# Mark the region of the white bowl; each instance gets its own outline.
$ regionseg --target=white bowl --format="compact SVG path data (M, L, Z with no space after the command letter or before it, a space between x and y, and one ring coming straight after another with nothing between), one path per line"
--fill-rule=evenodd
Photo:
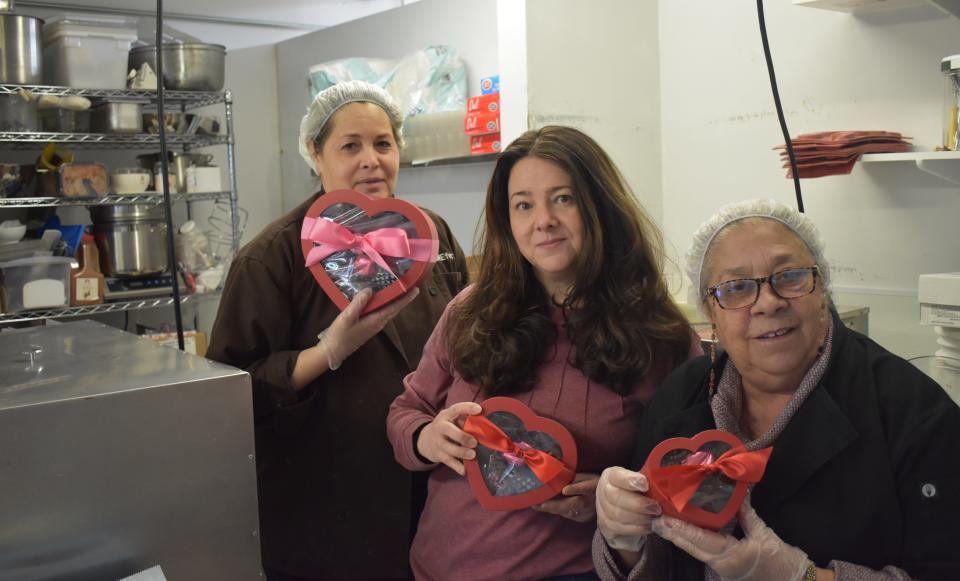
M132 173L112 174L111 179L114 191L119 194L138 194L146 191L149 185L150 174L145 171L142 173Z
M9 244L19 242L24 236L26 232L26 225L22 224L17 220L8 220L0 223L0 244Z

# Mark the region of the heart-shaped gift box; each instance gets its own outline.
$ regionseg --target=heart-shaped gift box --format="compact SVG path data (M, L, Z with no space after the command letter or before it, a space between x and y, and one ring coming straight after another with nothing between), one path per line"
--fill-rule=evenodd
M649 485L648 495L659 503L665 515L671 516L714 531L719 531L735 517L751 483L760 482L772 447L748 453L739 439L730 433L718 430L708 430L689 438L671 438L663 441L652 450L641 471L647 478Z
M350 190L337 190L320 196L309 208L301 228L301 246L306 265L323 290L342 311L362 289L373 288L375 294L362 312L370 312L394 300L414 287L428 275L438 256L439 242L436 227L428 215L411 203L394 198L375 198Z
M466 418L463 430L477 438L476 458L464 462L469 483L478 501L485 509L502 511L526 508L555 497L574 478L577 464L577 451L573 436L559 422L536 415L530 408L515 399L507 397L495 397L482 402L483 414Z

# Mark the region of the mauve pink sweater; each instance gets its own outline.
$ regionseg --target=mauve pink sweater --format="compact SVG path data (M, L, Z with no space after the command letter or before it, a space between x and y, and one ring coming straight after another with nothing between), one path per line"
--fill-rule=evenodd
M442 336L452 309L469 288L451 302L424 348L418 368L404 379L405 390L391 405L386 426L398 463L411 470L434 470L429 478L428 498L411 551L411 564L417 579L444 581L451 579L478 580L525 580L592 571L591 544L596 522L578 523L565 518L528 509L509 512L485 511L475 499L466 479L444 465L423 464L414 453L412 437L415 431L446 407L462 401L482 402L485 398L477 385L466 382L452 367ZM634 447L643 408L667 373L680 362L656 361L653 370L624 397L604 386L590 381L569 363L572 346L564 328L561 309L554 309L551 315L560 332L555 349L541 369L534 389L514 396L538 414L559 421L572 433L578 448L578 472L599 474L606 467L626 464ZM692 357L702 352L693 338Z

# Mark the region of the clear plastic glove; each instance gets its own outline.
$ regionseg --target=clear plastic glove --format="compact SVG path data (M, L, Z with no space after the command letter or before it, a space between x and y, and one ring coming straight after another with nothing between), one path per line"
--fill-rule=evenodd
M371 288L365 289L356 295L350 303L318 337L319 341L318 347L324 354L330 370L337 370L342 362L375 335L380 332L389 321L418 296L420 290L415 287L400 298L362 317L361 313L374 294Z
M646 476L619 466L605 469L599 480L596 491L596 507L598 528L608 545L614 549L634 552L639 551L646 536L652 532L651 525L655 518L662 514L660 504L645 495L649 488Z
M439 412L430 423L421 430L416 444L418 453L432 462L445 464L462 476L465 472L463 459L472 459L476 457L477 440L462 429L466 415L478 415L483 410L479 404L472 402L459 402Z
M726 581L763 581L775 579L779 581L798 581L803 579L810 562L805 552L784 542L763 522L750 505L748 497L741 506L739 513L740 524L746 536L742 539L709 531L671 517L662 517L653 522L653 531L707 565Z
M596 514L595 492L599 481L599 476L591 473L577 473L572 483L564 487L561 492L562 497L556 497L534 506L532 508L539 511L557 515L578 522L589 522L593 520Z

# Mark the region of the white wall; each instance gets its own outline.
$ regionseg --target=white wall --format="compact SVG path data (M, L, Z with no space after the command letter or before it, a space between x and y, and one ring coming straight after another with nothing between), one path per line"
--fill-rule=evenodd
M339 58L362 56L368 57L397 58L433 44L446 44L457 48L468 69L468 88L471 94L479 94L479 79L497 72L496 6L494 0L423 0L416 3L286 41L277 45L281 156L280 160L283 183L283 207L289 211L317 188L314 179L297 151L299 122L309 103L307 72L310 66ZM455 236L469 254L477 217L482 209L484 192L492 167L488 162L477 166L457 166L434 168L414 168L401 170L397 195L438 212L451 224Z
M723 204L747 198L770 197L794 206L793 188L771 147L782 143L764 63L754 3L698 0L660 2L660 24L664 231L679 253L685 251L695 228ZM919 147L930 148L940 140L941 57L957 52L956 40L960 25L955 18L938 17L935 10L893 11L868 21L842 13L793 6L788 2L766 2L766 20L782 98L791 135L821 130L876 129L899 131L912 137ZM851 176L802 180L807 213L818 222L826 242L840 303L870 306L871 335L891 350L908 357L934 352L933 330L920 326L915 292L919 273L960 270L960 190L909 168L868 168L858 164Z
M651 216L659 222L661 215L660 95L657 2L626 0L606 0L600 4L578 0L527 0L527 61L530 127L537 128L550 124L572 125L588 133L609 153Z

